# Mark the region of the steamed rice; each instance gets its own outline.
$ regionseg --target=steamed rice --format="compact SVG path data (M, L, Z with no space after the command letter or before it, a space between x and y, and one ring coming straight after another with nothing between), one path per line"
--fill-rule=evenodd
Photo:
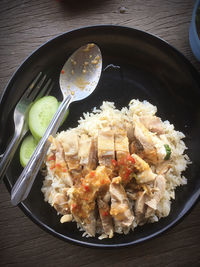
M120 128L124 128L126 123L131 121L134 115L140 116L145 115L155 115L157 111L156 107L146 101L141 102L134 99L129 103L129 107L125 107L120 110L116 109L114 103L110 102L103 102L102 106L98 109L94 108L92 112L84 113L78 122L78 126L74 130L80 134L84 133L96 138L99 130L117 126ZM183 140L181 140L185 137L183 133L175 130L174 125L167 121L162 122L164 130L164 134L172 150L171 157L171 167L165 175L166 183L166 189L163 197L160 201L154 216L152 217L150 222L156 222L161 218L169 215L171 206L171 200L175 198L175 190L177 186L183 185L187 184L187 179L181 173L186 170L187 166L190 162L188 156L184 152L187 148ZM46 162L48 172L43 182L42 191L44 195L44 200L48 202L52 206L54 206L54 202L58 194L63 194L66 187L65 183L57 176L53 175L53 174L48 167L48 162ZM133 229L138 226L134 219L131 229ZM122 233L122 229L115 229L115 232ZM100 239L107 237L105 234L101 234ZM81 225L77 225L80 230L83 230ZM59 215L63 213L58 211ZM130 229L128 231L123 233L127 234ZM89 236L85 232L84 235Z

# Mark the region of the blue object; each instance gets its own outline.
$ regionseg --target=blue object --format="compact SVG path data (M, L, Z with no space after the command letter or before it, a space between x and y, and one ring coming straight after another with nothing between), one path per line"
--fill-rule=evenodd
M190 45L193 53L197 60L200 61L200 40L197 31L196 24L196 20L195 22L197 10L200 5L200 0L197 0L197 2L195 4L192 16L192 20L190 24L189 37Z

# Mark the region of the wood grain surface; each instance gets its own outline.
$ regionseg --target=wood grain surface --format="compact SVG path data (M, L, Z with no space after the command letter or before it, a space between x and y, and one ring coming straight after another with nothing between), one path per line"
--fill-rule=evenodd
M183 53L194 65L200 72L200 65L193 56L188 42L188 32L193 8L195 1L189 0L113 0L67 1L45 0L0 0L0 95L11 76L23 60L34 50L43 43L61 33L83 26L103 24L123 25L140 29L159 36L167 41ZM59 240L46 233L28 219L19 208L11 206L10 197L4 185L0 183L0 266L101 266L200 266L200 202L196 205L188 216L172 229L160 236L143 244L123 249L115 250L90 249L76 246Z

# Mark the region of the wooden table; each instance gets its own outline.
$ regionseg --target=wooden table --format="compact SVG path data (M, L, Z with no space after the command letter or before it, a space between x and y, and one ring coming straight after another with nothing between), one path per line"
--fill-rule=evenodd
M43 43L61 33L83 26L101 24L123 25L140 29L159 36L167 41L179 50L200 70L200 65L193 56L188 42L188 31L195 0L150 0L146 1L136 0L98 0L83 1L29 0L0 0L0 94L6 85L10 77L22 61L35 49ZM152 240L136 246L117 250L97 250L75 246L56 239L42 230L28 219L19 208L11 206L10 197L4 185L0 184L0 266L108 266L200 266L200 203L198 203L184 220L172 229Z

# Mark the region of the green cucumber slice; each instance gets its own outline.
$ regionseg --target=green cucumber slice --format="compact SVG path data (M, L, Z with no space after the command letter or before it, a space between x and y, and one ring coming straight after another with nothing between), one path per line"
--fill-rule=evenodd
M29 113L29 119L28 117L29 124L29 128L34 138L39 141L42 137L44 134L58 107L58 102L56 98L52 96L44 96L35 102L31 107Z
M26 136L21 145L20 150L20 162L23 167L25 167L32 155L34 151L37 146L38 142L34 139L32 135L27 135L29 136Z
M29 122L29 128L32 134L32 135L27 136L23 141L20 148L20 162L23 167L25 167L32 155L40 139L41 139L45 132L50 122L58 108L61 103L62 102L58 102L56 98L52 96L45 96L33 103L30 109L29 114L28 120ZM61 126L68 116L69 110L67 110L64 116L63 120L61 124Z

